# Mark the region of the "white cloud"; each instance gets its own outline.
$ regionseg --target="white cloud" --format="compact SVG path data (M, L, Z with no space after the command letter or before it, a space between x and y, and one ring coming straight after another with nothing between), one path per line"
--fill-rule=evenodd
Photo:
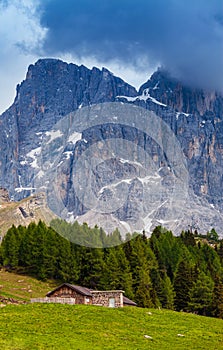
M3 112L13 101L16 84L20 82L23 79L28 65L37 59L37 51L41 56L41 46L48 30L40 26L40 13L37 13L39 3L35 0L11 0L9 1L0 3L0 46L1 50L0 63L0 92L0 112Z
M39 9L40 0L9 0L0 2L0 47L1 51L0 60L0 114L6 110L14 101L16 90L16 85L24 79L28 66L44 55L42 47L47 34L47 29L42 27L40 23L41 13ZM90 68L94 66L101 68L104 66L112 72L137 88L149 77L156 67L150 66L147 60L139 62L134 66L118 61L112 61L108 62L100 61L93 57L76 57L72 54L68 54L57 52L56 57L72 63L83 64Z
M36 49L41 46L43 40L46 34L47 30L41 27L38 16L36 12L38 4L38 1L15 0L11 0L6 7L4 4L0 5L0 39L1 51L6 52L20 45L24 48L29 52Z

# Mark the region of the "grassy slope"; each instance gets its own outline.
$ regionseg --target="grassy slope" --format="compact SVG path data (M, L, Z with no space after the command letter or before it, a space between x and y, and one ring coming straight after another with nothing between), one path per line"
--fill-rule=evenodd
M26 305L10 305L0 308L0 349L7 350L22 350L49 349L56 350L64 349L68 350L72 349L79 350L115 349L132 350L155 349L160 350L165 349L169 350L218 349L223 349L223 320L198 316L190 314L161 310L151 310L131 307L120 309L111 309L93 306L75 305L76 306L53 304L30 304ZM33 278L3 271L0 271L0 295L4 295L28 300L32 297L43 296L55 286L55 282L41 282ZM153 340L144 338L144 334L151 336ZM177 336L180 332L184 337Z
M197 316L196 315L160 310L151 310L131 307L127 307L120 309L114 309L92 306L79 305L41 304L28 304L19 306L11 305L7 306L0 309L0 348L6 350L11 349L15 350L22 349L32 350L39 349L50 349L54 350L61 349L77 349L81 350L116 349L131 350L155 349L159 350L166 349L172 350L183 349L193 350L206 349L223 349L223 338L222 334L223 324L222 320ZM152 336L153 340L144 338L144 335ZM178 333L184 334L184 337L177 336ZM147 312L151 311L151 315Z
M25 300L30 300L30 298L39 297L44 297L48 291L52 290L58 283L56 284L50 281L48 282L42 282L34 278L22 275L20 275L10 272L10 273L0 269L0 295L20 300L20 299Z

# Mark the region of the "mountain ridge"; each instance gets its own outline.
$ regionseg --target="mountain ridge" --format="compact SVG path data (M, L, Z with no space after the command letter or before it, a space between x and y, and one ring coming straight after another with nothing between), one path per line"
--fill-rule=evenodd
M140 87L139 91L111 73L105 67L101 70L95 68L91 70L85 67L66 63L56 59L42 59L29 66L26 78L17 88L17 94L13 105L1 115L0 147L1 151L0 186L9 190L10 197L18 200L24 198L33 193L34 189L33 181L37 175L41 176L41 171L38 167L37 160L43 137L66 115L73 111L97 104L116 102L128 104L152 111L166 123L172 129L180 144L186 158L189 175L189 199L185 207L185 215L181 219L181 224L178 228L189 225L196 226L205 231L214 226L218 229L222 228L223 196L223 172L222 168L223 142L222 136L223 130L223 98L217 93L188 88L168 76L168 74L160 70L154 73L148 81ZM120 135L139 144L144 142L144 146L153 156L158 169L165 160L155 145L154 140L148 139L137 131L132 129L124 129L120 125L115 129L109 128L86 130L69 149L63 150L67 155L58 174L61 186L65 186L62 199L70 214L74 218L90 220L90 224L98 223L103 226L109 219L96 216L80 203L76 195L71 189L73 171L71 167L77 159L75 154L80 154L84 148L92 144L92 139L106 140L106 132L111 136ZM123 208L113 215L115 225L121 223L130 230L134 230L134 224L128 219L138 215L146 218L146 210L142 208L138 211L140 199L130 200L136 188L138 194L144 190L139 181L137 186L130 183L128 190L128 200ZM160 208L153 218L153 225L162 223L168 225L167 208L162 208L163 214ZM120 180L123 173L123 163L116 159L115 166L109 165L111 176L117 176ZM137 165L133 167L126 163L129 172L134 177L138 170ZM141 230L145 225L145 221L141 221Z

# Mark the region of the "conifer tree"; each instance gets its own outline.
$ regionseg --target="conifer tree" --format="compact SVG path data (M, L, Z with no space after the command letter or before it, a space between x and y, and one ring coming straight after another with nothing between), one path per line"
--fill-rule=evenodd
M205 266L205 270L207 271L204 271L207 275L209 272L213 280L217 275L221 275L223 271L220 260L219 256L215 250L210 246L207 244L205 244L202 246L201 253L203 255L203 259Z
M192 274L192 269L188 261L184 258L180 262L177 269L174 281L174 288L175 294L174 305L176 310L178 311L183 310L183 311L187 311L188 307L188 303L190 302L190 291L193 285Z
M216 276L215 278L215 282L213 291L212 310L212 315L215 317L222 318L223 320L223 281L221 277L220 276Z
M157 267L154 267L150 269L150 276L152 284L152 300L155 307L163 307L162 303L163 289L163 282L159 271Z
M100 248L92 248L82 247L81 250L81 255L80 266L81 264L80 275L79 280L81 284L85 286L93 289L97 289L101 282L101 277L103 273L105 267L104 260L104 253L102 249Z
M140 235L131 241L132 251L130 263L133 279L133 288L135 295L135 300L138 304L140 306L146 307L150 307L154 306L154 299L157 304L156 296L153 292L153 288L151 279L150 272L152 268L157 268L157 263L154 254L151 249L148 242Z
M17 267L19 262L19 256L21 241L21 236L19 230L13 225L8 231L6 236L3 238L2 247L1 252L2 250L3 265L8 265L12 267Z
M174 309L174 304L175 292L172 284L170 279L167 275L166 273L165 273L162 279L162 285L161 294L159 298L161 302L163 308L172 309Z
M217 250L218 256L219 256L222 267L223 267L223 239L222 239L219 244L219 246Z
M62 237L58 236L58 254L56 258L57 264L56 274L57 278L64 282L76 283L78 281L80 270L80 265L78 261L77 262L76 252L74 248L74 244L73 244L66 239Z
M175 237L173 235L171 231L168 231L160 227L156 227L151 236L150 241L150 245L157 259L159 266L159 271L165 271L172 281L176 270L179 259L183 251L182 247L182 243Z
M22 241L21 240L20 255L20 260L21 266L26 267L26 272L28 272L30 268L33 264L33 251L35 243L35 239L34 238L35 236L36 224L33 222L28 225L28 226L25 230Z
M153 291L152 284L150 276L150 272L147 264L144 262L141 267L138 271L138 282L136 287L135 296L135 301L137 302L138 306L151 308L149 307L154 307L153 298Z
M104 289L116 289L119 284L120 274L120 269L118 259L115 250L113 247L111 248L106 249L105 262L105 268L102 276L101 283L101 287Z
M204 272L201 272L197 280L194 284L190 291L190 300L188 304L189 310L193 312L196 312L201 315L205 315L206 316L211 314L212 300L212 298L214 283L210 276L205 275Z

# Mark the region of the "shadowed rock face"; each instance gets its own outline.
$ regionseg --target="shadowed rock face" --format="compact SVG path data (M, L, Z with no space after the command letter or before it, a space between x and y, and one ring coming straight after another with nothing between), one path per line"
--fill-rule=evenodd
M128 95L133 96L137 94L135 89L105 69L100 70L96 68L90 70L83 66L79 67L73 64L68 64L59 60L49 59L44 60L39 60L36 64L29 67L26 78L21 84L17 86L17 94L13 105L0 117L0 165L0 186L8 189L11 196L16 199L20 199L24 196L28 195L31 191L15 191L16 188L27 188L31 181L33 174L33 170L36 170L34 159L39 152L38 148L41 144L42 135L53 127L54 124L64 116L80 107L95 103L108 102L114 101L117 95Z
M180 218L176 224L176 233L182 228L187 229L188 225L194 225L203 232L215 226L221 235L223 224L222 218L223 210L223 98L218 93L191 89L174 80L165 72L159 70L137 91L122 80L114 76L107 70L94 68L90 70L85 67L65 63L59 60L45 59L29 67L26 78L17 88L17 93L14 103L0 118L0 186L8 189L11 198L18 200L28 196L36 190L34 178L42 176L37 159L41 151L42 139L48 135L52 138L51 128L67 114L84 107L106 102L117 102L129 103L155 112L173 131L180 143L181 148L186 158L189 175L189 195ZM145 182L140 179L149 175L142 173L136 159L124 161L115 156L110 160L99 165L96 169L94 187L95 191L104 201L120 189L120 182L125 182L126 177L133 179L127 185L127 199L119 209L109 215L102 213L95 214L79 200L72 185L72 181L78 156L97 141L116 137L136 143L147 152L157 165L160 178L166 189L170 188L173 177L167 160L155 141L136 129L119 125L106 125L98 127L92 127L84 131L77 141L64 146L57 172L57 184L63 204L67 208L66 212L50 195L55 191L54 187L48 189L49 206L55 212L63 217L73 219L78 216L79 221L105 226L109 232L108 222L111 221L123 231L132 230L140 230L149 225L153 226L162 224L168 227L174 220L168 216L168 205L163 204L156 208L152 207L146 194ZM148 217L149 210L153 211L153 215ZM158 182L154 185L159 186Z
M183 85L178 81L170 77L168 73L160 69L152 75L151 79L141 86L139 90L140 96L145 90L149 88L149 92L152 97L174 109L177 112L181 112L193 114L198 115L206 119L223 114L223 100L221 95L214 91L207 91L196 89L191 88Z

